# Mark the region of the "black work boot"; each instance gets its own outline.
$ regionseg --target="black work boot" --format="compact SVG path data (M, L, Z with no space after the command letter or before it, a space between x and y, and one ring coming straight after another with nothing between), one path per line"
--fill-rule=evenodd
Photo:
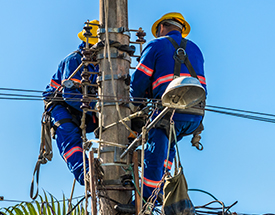
M135 211L135 206L132 204L118 204L114 206L114 209L118 212L119 212L123 214L135 214L136 210Z

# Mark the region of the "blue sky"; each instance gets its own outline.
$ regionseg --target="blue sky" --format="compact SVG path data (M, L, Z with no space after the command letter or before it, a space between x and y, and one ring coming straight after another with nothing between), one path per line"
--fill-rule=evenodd
M196 43L202 50L205 60L205 70L208 87L208 97L206 104L274 114L275 71L274 67L275 33L274 28L275 18L274 14L275 4L273 0L166 0L137 1L129 0L128 6L129 14L129 29L136 29L141 27L147 32L146 41L152 40L151 25L165 13L174 11L182 13L191 26L191 32L187 38ZM198 151L191 146L189 136L180 142L180 154L189 188L202 189L212 194L227 205L239 201L231 210L241 213L260 214L275 211L275 185L275 161L274 156L275 146L273 137L275 124L257 121L209 112L207 112L204 120L205 130L202 135L203 151ZM99 19L99 1L83 0L78 1L58 0L38 1L0 0L0 38L1 88L29 89L43 91L56 69L58 64L66 55L75 50L80 42L76 34L82 30L83 24L87 19ZM1 112L0 133L0 195L9 200L30 201L29 190L34 166L38 155L40 140L40 122L43 106L43 101L24 101L0 99ZM53 141L54 159L41 167L40 180L40 193L42 193L42 188L61 200L63 192L69 198L73 180ZM202 205L212 200L212 198L200 192L189 192L194 205ZM74 195L79 196L85 192L78 184ZM15 204L8 201L2 201L0 207L5 207ZM1 93L12 93L1 89ZM137 64L133 58L132 65ZM132 33L132 40L136 39Z

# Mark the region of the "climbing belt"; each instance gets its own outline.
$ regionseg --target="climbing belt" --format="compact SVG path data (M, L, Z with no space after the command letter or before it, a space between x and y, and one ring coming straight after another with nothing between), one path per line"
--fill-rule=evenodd
M52 142L50 132L51 127L50 122L50 116L49 112L45 111L42 116L42 120L41 121L42 125L41 130L41 139L40 150L37 163L36 162L35 168L33 174L30 191L30 196L33 200L37 198L38 194L39 179L40 165L42 164L46 164L47 162L52 160L53 153L52 152ZM34 186L35 174L36 176L36 192L34 196Z

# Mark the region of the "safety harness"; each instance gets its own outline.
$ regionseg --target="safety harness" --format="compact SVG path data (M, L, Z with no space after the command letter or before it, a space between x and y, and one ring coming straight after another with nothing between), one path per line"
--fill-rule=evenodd
M182 64L185 64L191 76L198 79L198 77L191 63L185 50L186 49L187 41L186 39L182 38L180 45L178 45L176 41L171 37L167 36L163 36L166 38L170 41L173 46L174 46L175 50L173 57L175 61L174 70L174 74L173 79L180 77L180 73ZM192 114L204 116L204 114L205 100L193 107L185 109L176 109L176 113ZM204 128L201 119L201 122L197 129L193 132L192 131L193 137L191 141L193 147L194 145L198 150L202 150L203 148L202 144L199 142L201 138L200 135ZM157 123L156 128L160 128L165 130L168 137L169 133L169 125L170 119L172 112L169 112ZM179 137L190 135L191 134L180 134Z
M51 97L44 101L45 106L44 107L44 111L42 115L41 124L41 139L39 155L34 169L30 190L30 197L34 200L37 198L38 194L39 177L40 167L41 164L45 164L49 161L51 161L53 156L52 145L52 139L55 139L55 132L56 130L61 124L69 122L76 122L75 117L70 118L62 119L58 121L52 126L51 125L51 112L55 106L59 104L61 105L65 105L67 104L63 101L53 101L58 98L57 92L61 91L58 87L55 91ZM34 180L36 180L36 191L34 195L34 192ZM81 55L80 51L78 50L73 52L73 53L77 53Z
M80 122L77 117L77 110L76 110L71 107L64 101L44 101L45 105L44 112L42 115L41 126L41 137L40 152L38 158L38 160L35 166L35 167L31 184L30 195L31 199L36 199L38 195L39 174L40 166L41 164L45 164L49 161L51 161L53 155L52 148L52 139L55 139L55 136L57 128L61 125L69 122L73 123L77 126L79 127L80 126ZM65 118L58 121L51 125L51 112L57 105L61 105L65 107L69 111L72 118ZM34 191L34 180L36 174L36 186L37 186L35 195L33 195ZM96 123L97 121L95 115L92 115L93 119Z
M173 79L180 77L181 65L184 64L187 68L191 76L197 79L199 79L191 63L185 50L186 49L187 41L186 39L182 38L181 43L179 46L176 41L171 37L167 36L165 36L172 44L174 46L175 50L173 57L175 61L174 70L174 74ZM204 105L200 103L196 106L193 106L196 108L190 108L183 110L177 110L175 111L179 113L183 113L194 114L204 116L204 108L202 108L202 106L204 107Z
M50 112L48 112L46 107L45 110L43 114L42 113L41 128L41 139L40 150L37 163L36 162L35 168L33 174L30 191L30 196L33 200L37 198L38 194L39 177L40 167L41 164L45 164L49 161L51 161L53 156L52 147L52 141L50 133L51 127L51 121ZM36 191L34 196L34 186L35 174L36 176Z

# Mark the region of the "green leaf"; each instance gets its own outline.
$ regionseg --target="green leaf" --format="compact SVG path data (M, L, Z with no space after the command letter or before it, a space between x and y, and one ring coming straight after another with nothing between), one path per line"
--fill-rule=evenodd
M15 208L14 206L14 210L16 213L16 215L24 215L22 211L18 208L16 207L18 206L17 204Z
M55 209L55 202L54 198L52 194L49 194L51 198L51 206L53 211L57 211Z
M63 195L63 214L65 215L66 213L66 199L64 193Z
M41 195L39 195L41 204L41 206L39 206L39 214L42 214L42 211L45 212L45 208L43 203L44 201ZM40 205L39 202L38 204Z
M57 215L61 215L61 209L59 201L57 201Z
M40 214L41 206L40 208L40 203L37 201L35 201L36 207L37 205L37 210L38 214Z
M37 210L36 212L35 208L32 203L29 203L27 202L25 203L29 211L30 215L38 215Z
M39 194L40 202L36 200L31 202L21 202L21 203L14 206L10 206L9 208L0 208L0 212L4 214L5 215L57 215L66 215L67 213L66 208L68 208L67 205L68 201L63 193L63 196L62 203L56 199L52 194L44 192L44 198L40 195ZM72 211L70 215L80 215L84 214L85 211L83 207L82 203L73 211ZM72 206L73 208L73 204L72 202Z
M20 205L20 206L22 209L24 213L24 215L29 215L29 213L25 206L26 206L26 203L24 202L23 201Z
M7 208L5 208L5 210L9 215L13 215L12 210L8 209L11 207Z
M50 205L48 200L46 192L43 190L45 198L45 203L44 201L45 205L45 206L47 210L47 214L50 215L52 214L51 211Z
M4 208L0 208L0 211L2 215L8 215L2 211L6 209Z

